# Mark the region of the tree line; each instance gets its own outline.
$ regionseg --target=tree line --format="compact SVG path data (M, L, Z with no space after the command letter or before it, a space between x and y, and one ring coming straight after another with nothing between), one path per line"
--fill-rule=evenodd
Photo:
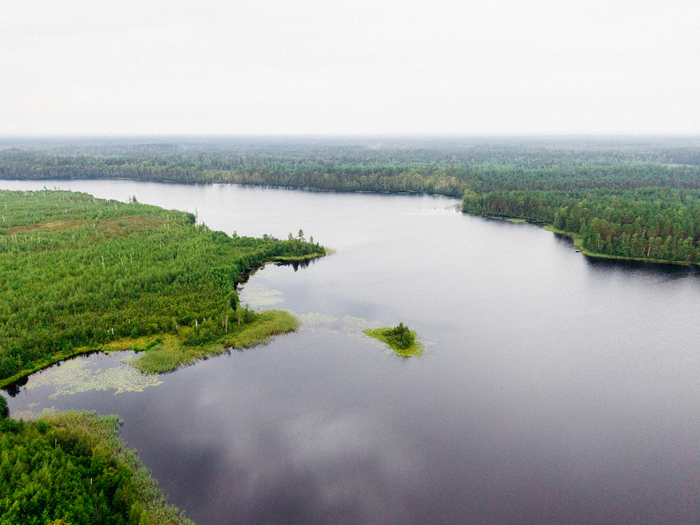
M123 178L137 180L190 183L236 183L338 191L411 192L461 196L467 189L479 193L500 190L570 191L600 188L624 190L653 186L693 189L700 188L700 143L691 140L622 142L598 140L466 140L327 140L237 140L168 144L63 143L55 145L38 142L32 146L0 148L0 179L76 179Z
M698 258L697 193L700 189L700 141L695 138L582 138L475 138L409 139L387 138L325 139L184 139L157 144L146 140L56 141L9 143L0 152L0 177L16 179L113 178L190 183L234 183L334 191L399 192L436 194L462 198L465 213L520 219L550 225L576 238L586 253L693 264Z
M547 224L576 238L584 250L590 253L625 258L644 259L688 264L695 263L698 259L700 244L700 190L681 190L673 188L647 187L620 191L601 189L573 192L551 191L495 191L479 194L468 191L463 195L463 210L469 214L522 219L534 223Z

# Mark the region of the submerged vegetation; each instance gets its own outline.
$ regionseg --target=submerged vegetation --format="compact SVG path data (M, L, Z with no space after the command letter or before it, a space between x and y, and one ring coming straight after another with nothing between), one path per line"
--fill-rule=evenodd
M0 139L0 179L124 179L189 183L235 183L335 191L400 192L437 194L463 198L464 213L513 219L549 225L575 238L583 251L592 255L692 264L700 260L700 142L697 138L501 138L383 139L224 139L201 141L184 139L169 143L155 143L150 139L54 140ZM282 253L273 255L278 260L294 260L300 254Z
M416 332L411 330L401 322L397 327L385 327L374 329L365 329L364 333L385 343L392 348L397 355L404 357L420 356L423 352L423 346L420 342L416 340Z
M189 349L187 355L203 355L202 349L215 343L237 346L283 331L279 326L289 326L288 321L276 323L241 306L235 289L253 267L277 257L314 257L325 253L323 247L300 239L280 240L267 236L261 239L228 235L197 224L195 215L141 204L132 199L129 203L98 199L86 194L56 191L20 192L0 191L0 386L36 370L75 354L103 348L129 346L135 339L171 336ZM158 341L147 350L158 352Z
M140 462L135 452L124 447L117 436L117 416L97 416L87 413L67 412L59 414L45 414L34 422L16 421L10 418L0 418L0 523L31 525L86 525L97 523L108 525L195 525L191 521L181 516L178 509L168 504L149 472Z

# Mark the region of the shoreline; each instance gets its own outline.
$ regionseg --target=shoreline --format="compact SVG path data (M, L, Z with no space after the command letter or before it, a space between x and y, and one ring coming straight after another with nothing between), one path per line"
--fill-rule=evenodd
M7 450L9 464L20 469L21 479L5 466L7 500L14 503L5 505L3 523L37 523L64 524L90 521L102 523L107 515L113 523L196 525L193 521L185 516L184 511L172 504L149 469L141 461L136 450L128 447L118 434L122 421L117 415L96 415L95 411L71 411L45 412L32 421L18 420L11 417L0 419L0 438ZM59 519L46 522L47 516Z
M0 190L4 209L0 240L4 281L13 284L6 290L9 303L3 305L3 322L14 318L13 331L3 331L0 386L12 394L14 385L21 386L28 376L71 358L94 352L133 348L150 351L174 334L178 340L167 349L181 349L179 358L169 357L168 371L205 353L220 353L210 345L239 347L238 335L243 347L266 341L267 336L292 330L297 321L289 314L272 313L262 316L238 305L237 288L265 263L305 264L328 253L324 247L298 239L293 242L271 238L238 238L197 225L194 214L129 201L121 206L118 201L100 199L83 192L43 190L33 191ZM58 265L65 280L57 280L53 266ZM15 231L27 232L19 242ZM209 261L213 259L218 263L213 268ZM64 257L56 258L59 249Z
M260 314L263 318L246 325L241 331L207 345L187 347L180 342L181 337L165 332L134 338L125 338L108 343L99 347L82 347L70 354L56 354L51 360L43 362L32 369L25 370L9 378L0 380L0 389L6 390L10 396L26 383L23 379L55 365L84 355L128 351L133 351L142 355L129 363L142 373L154 375L171 372L205 358L227 352L232 349L243 349L265 344L274 336L296 331L299 325L299 320L289 312L280 310L266 310ZM145 365L142 359L148 356L150 352L167 353L167 366L163 366L162 361L158 370L144 370ZM189 333L194 329L184 330L183 326L183 332ZM166 343L167 349L163 352L162 347Z
M520 218L492 215L485 214L481 215L472 214L462 211L463 214L475 217L479 217L517 224L529 224L551 232L557 234L567 237L573 241L573 248L584 256L595 259L601 259L621 261L628 261L648 263L658 265L668 265L681 266L690 268L700 266L700 262L688 263L673 261L656 259L618 256L591 252L581 246L581 238L579 234L555 228L552 224L533 222Z

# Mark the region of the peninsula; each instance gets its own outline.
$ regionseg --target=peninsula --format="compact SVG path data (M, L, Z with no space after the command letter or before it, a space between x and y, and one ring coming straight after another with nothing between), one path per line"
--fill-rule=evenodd
M325 255L324 247L296 238L280 240L270 236L259 238L232 236L197 223L195 215L138 203L134 197L128 203L98 199L86 194L62 191L0 191L0 387L28 374L76 354L99 350L133 349L146 351L134 364L143 372L162 372L230 347L247 347L266 341L270 336L296 329L297 321L288 312L270 311L258 314L240 304L235 288L255 266L277 258L313 258Z

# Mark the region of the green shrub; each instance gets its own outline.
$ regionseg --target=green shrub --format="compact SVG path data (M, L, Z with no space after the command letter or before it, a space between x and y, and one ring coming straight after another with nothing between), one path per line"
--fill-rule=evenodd
M401 349L406 349L411 347L415 341L415 337L408 327L401 322L399 325L386 332L386 337L394 344L391 346L395 346Z

